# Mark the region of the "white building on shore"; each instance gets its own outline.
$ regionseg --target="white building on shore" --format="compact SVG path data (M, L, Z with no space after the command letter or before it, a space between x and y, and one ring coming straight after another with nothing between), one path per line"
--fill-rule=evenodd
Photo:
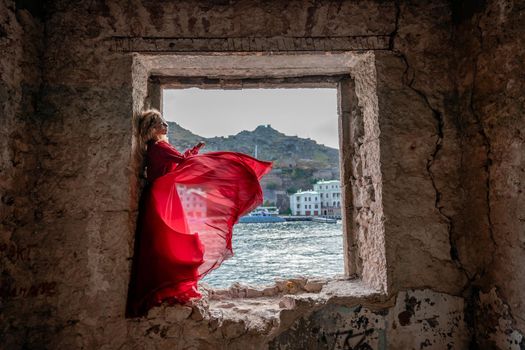
M317 182L314 186L314 191L318 192L320 197L321 203L321 211L320 215L328 217L341 218L341 210L342 202L340 180L323 180Z
M300 191L290 196L290 207L292 215L305 216L324 216L337 218L341 218L341 207L342 203L340 181L338 180L322 180L313 185L313 190L304 191Z
M321 211L321 203L319 194L317 192L309 190L310 191L300 191L290 196L290 206L292 215L297 216L316 216L320 215Z
M323 180L319 181L313 186L315 191L319 193L323 209L324 208L341 208L341 195L340 180L329 180L327 181Z

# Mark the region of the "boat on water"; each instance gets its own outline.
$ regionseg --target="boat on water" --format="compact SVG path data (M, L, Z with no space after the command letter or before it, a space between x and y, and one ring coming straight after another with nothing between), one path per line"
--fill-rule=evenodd
M313 216L315 217L312 217L311 221L315 222L326 223L337 223L337 219L333 218L329 218L325 217Z
M239 219L239 223L272 223L285 222L286 220L278 216L279 212L276 207L258 207L249 214L244 216Z

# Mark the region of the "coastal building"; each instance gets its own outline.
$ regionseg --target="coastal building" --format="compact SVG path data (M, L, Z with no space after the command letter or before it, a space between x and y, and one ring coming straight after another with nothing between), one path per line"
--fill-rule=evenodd
M313 190L320 194L321 201L323 206L327 207L340 205L341 192L339 180L322 180L313 185Z
M321 202L321 206L322 210L321 215L326 216L341 216L341 189L339 180L323 180L318 182L313 186L313 190L319 193L320 198Z
M290 196L290 207L292 215L311 216L309 215L332 217L337 218L341 218L341 188L339 180L322 180L313 185L313 190L304 191L300 191Z
M292 212L292 215L303 216L315 216L320 215L321 211L321 203L319 194L315 191L310 190L308 191L300 191L290 196L290 208Z

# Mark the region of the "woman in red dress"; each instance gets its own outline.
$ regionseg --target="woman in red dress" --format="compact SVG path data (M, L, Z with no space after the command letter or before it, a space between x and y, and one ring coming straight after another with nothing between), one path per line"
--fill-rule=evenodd
M144 188L139 219L133 270L128 301L128 316L142 316L152 307L165 301L183 303L201 296L197 288L198 280L220 265L222 261L233 255L231 243L233 226L240 217L261 203L263 199L259 179L271 170L271 162L264 162L244 154L233 152L212 152L198 155L199 149L205 144L201 143L183 153L176 150L167 140L168 125L157 110L149 110L141 113L139 121L139 136L145 161L148 185Z

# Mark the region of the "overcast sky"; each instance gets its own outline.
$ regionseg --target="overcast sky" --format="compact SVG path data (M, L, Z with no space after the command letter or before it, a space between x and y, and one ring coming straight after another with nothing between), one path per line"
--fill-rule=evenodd
M243 130L253 130L259 125L269 124L275 129L287 135L310 138L329 147L338 148L337 113L337 90L329 88L317 89L254 89L232 90L209 90L194 88L186 89L164 90L163 101L163 115L167 120L176 122L184 128L200 136L207 137L234 135Z

